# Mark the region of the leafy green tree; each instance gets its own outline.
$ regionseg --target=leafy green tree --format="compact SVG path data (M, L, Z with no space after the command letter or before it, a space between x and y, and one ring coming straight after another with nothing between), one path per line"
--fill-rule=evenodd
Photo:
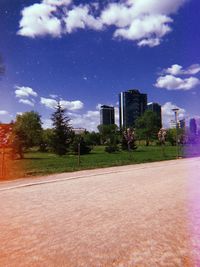
M53 146L53 136L54 134L53 129L43 129L42 134L42 139L40 145L40 150L41 152L45 152L53 150L52 148Z
M84 139L87 144L92 146L99 145L101 144L100 135L100 133L97 133L93 131L94 132L86 132L84 135Z
M66 109L62 108L59 102L58 103L55 111L52 115L51 118L53 122L53 138L52 142L54 152L59 155L61 156L66 154L68 152L71 141L72 141L73 133L71 125L69 124L70 120L70 119L66 114Z
M118 133L117 135L118 126L114 124L112 125L100 125L97 127L99 131L101 139L101 143L106 143L115 144L117 143L117 139Z
M86 142L84 139L85 138L81 135L75 135L73 139L73 141L71 145L71 150L76 154L78 154L78 147L80 144L80 155L86 154L90 153L91 149L91 148Z
M111 153L115 152L119 150L118 146L119 140L118 128L117 125L113 124L115 125L100 125L97 127L99 131L101 139L101 143L106 144L105 151L109 153Z
M27 149L40 144L42 135L42 126L41 119L40 115L36 112L32 111L28 112L26 112L21 115L17 115L16 120L13 127L13 147L16 151L18 150L22 158L22 151L24 151L24 149Z
M172 146L176 145L176 128L171 128L173 129L169 129L167 130L166 141L170 143Z
M171 128L173 129L169 129L167 130L166 141L168 142L173 146L177 145L176 144L176 131L177 131L178 142L179 144L183 144L185 143L187 139L186 134L184 130L184 129L179 128L176 130L176 128Z
M135 123L137 136L140 136L140 138L144 138L146 141L146 145L148 146L151 139L155 139L157 138L157 134L161 126L160 124L160 120L156 113L150 110L146 110L142 116L138 117Z

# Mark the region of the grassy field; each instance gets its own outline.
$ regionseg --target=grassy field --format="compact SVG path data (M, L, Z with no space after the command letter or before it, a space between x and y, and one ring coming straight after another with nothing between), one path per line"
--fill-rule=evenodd
M140 146L135 150L131 152L124 151L120 151L116 153L110 154L106 153L103 146L99 146L94 148L90 154L86 155L82 155L80 158L80 166L78 166L78 157L75 155L68 155L60 157L54 154L50 153L30 152L25 154L25 158L22 160L14 160L6 169L6 177L3 179L15 179L20 177L24 177L66 172L88 169L108 167L115 166L133 164L165 160L174 159L176 158L176 147L168 146L164 147L164 154L160 146Z

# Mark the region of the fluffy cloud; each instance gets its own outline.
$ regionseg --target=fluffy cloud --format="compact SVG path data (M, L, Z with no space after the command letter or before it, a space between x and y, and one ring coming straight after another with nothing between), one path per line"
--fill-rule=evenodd
M40 102L42 104L48 108L52 109L56 108L56 107L58 103L55 99L45 98L41 97Z
M163 72L165 73L173 75L194 75L198 73L199 71L200 73L200 64L194 64L190 66L186 69L183 69L183 67L181 65L175 64L173 65L169 68L168 68Z
M8 111L4 110L0 110L0 115L7 115L8 113Z
M56 6L60 6L64 5L65 6L69 5L72 1L73 0L44 0L43 3L46 4Z
M53 128L51 127L53 127L52 122L52 120L50 119L42 119L42 125L43 129Z
M34 102L32 99L32 101L28 99L19 99L19 103L22 103L26 105L33 106L34 106Z
M89 14L90 10L89 6L88 5L84 6L79 6L75 7L67 13L66 19L65 17L64 20L66 27L66 32L69 33L70 33L79 28L80 29L85 29L86 27L92 29L97 30L101 30L102 28L102 22L98 19L94 18L93 16Z
M30 37L35 38L33 37L46 35L48 34L54 36L52 37L57 37L61 35L61 21L56 17L52 14L57 10L56 6L51 5L42 3L38 4L37 3L23 9L22 14L22 18L19 25L20 29L18 32L19 35ZM51 1L54 2L56 1Z
M186 116L186 110L182 108L181 108L174 104L170 102L166 102L162 107L162 122L164 127L169 128L170 121L174 121L175 119L174 111L172 109L176 108L180 109L178 111L178 118L179 120L185 118Z
M128 27L124 28L117 29L114 34L114 37L123 37L121 38L137 41L139 46L143 46L148 45L152 47L160 44L161 38L169 32L171 31L170 25L166 24L172 22L172 19L164 15L155 14L153 15L147 15L139 17L133 20L133 21Z
M85 128L90 131L97 131L97 127L100 123L100 115L99 111L87 111L87 112L83 114L79 114L71 113L70 116L71 120L70 122L74 128Z
M170 67L166 69L164 69L161 73L162 76L158 77L157 82L156 80L155 86L158 88L164 88L170 90L190 90L200 84L200 80L198 78L190 76L189 78L185 78L177 77L177 75L181 76L186 75L194 75L200 72L200 64L194 64L185 69L180 65L179 64L175 64Z
M37 97L37 93L31 88L30 87L26 87L22 86L23 87L18 86L14 87L16 88L15 92L15 96L18 98L26 98L31 96L36 97Z
M72 111L78 110L83 108L84 104L80 101L79 100L73 101L60 100L60 102L59 100L61 106L66 109ZM40 102L42 104L48 108L53 109L57 106L58 102L57 100L48 98L41 97Z
M116 38L122 38L137 42L138 46L147 46L151 47L159 45L165 35L171 31L171 25L173 21L171 15L177 11L187 0L137 0L126 0L113 3L108 3L103 10L100 10L99 5L93 3L87 4L73 5L71 0L44 0L40 3L36 3L22 10L22 18L20 22L20 29L17 34L30 37L42 36L48 34L54 37L59 37L63 34L67 34L71 33L77 29L83 29L104 30L111 26L114 30L113 36Z
M175 77L171 75L165 75L167 76L162 76L157 79L155 86L158 88L164 88L170 90L190 90L194 88L195 87L200 84L200 80L198 78L192 77L184 79L177 77Z
M132 0L128 0L127 3L132 6L134 6L134 13L137 15L144 13L159 14L157 13L169 15L174 13L178 11L178 9L188 0L161 0L163 1L157 0L136 0L138 1Z
M70 110L73 111L82 109L84 105L81 101L77 100L75 101L71 101L61 100L60 103L62 107L68 109L66 110Z

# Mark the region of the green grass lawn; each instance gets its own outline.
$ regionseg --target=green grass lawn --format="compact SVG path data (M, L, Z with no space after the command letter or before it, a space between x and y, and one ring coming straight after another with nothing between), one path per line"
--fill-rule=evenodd
M78 166L78 157L75 155L68 155L60 157L54 154L50 153L30 152L25 154L25 158L22 160L15 160L12 165L12 170L8 170L8 179L11 179L20 177L42 175L74 171L86 169L100 168L107 167L140 163L167 160L176 158L176 147L168 146L164 147L164 154L160 146L140 146L135 150L131 152L123 151L116 152L111 154L104 152L104 146L99 146L94 148L90 154L86 155L82 155L80 158L80 166Z

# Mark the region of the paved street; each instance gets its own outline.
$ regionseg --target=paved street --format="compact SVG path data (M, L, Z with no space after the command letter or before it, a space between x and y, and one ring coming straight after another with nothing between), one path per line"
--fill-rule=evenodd
M29 266L47 267L67 266L74 267L94 267L125 266L149 267L164 266L169 267L200 266L200 158L194 158L144 164L85 171L34 178L0 183L0 201L1 205L0 222L0 267L13 267Z

